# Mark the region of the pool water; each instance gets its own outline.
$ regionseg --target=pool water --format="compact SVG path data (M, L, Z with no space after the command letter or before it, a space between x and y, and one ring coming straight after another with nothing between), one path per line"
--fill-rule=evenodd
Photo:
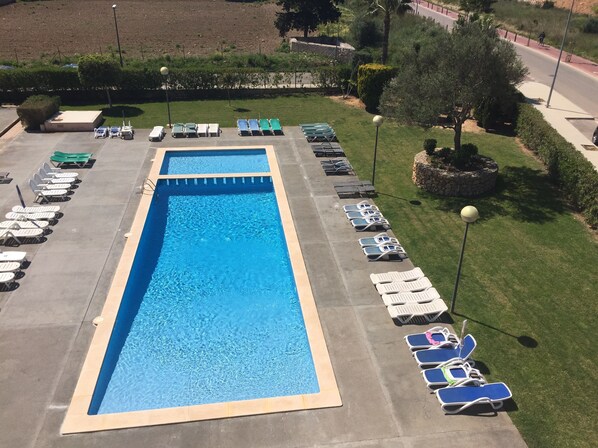
M219 174L242 173L261 173L270 171L265 149L254 149L250 150L214 150L192 151L170 151L166 153L161 169L160 174Z
M271 179L250 177L243 179L209 179L206 184L176 185L160 180L154 196L88 414L103 414L312 393L318 393L319 389Z

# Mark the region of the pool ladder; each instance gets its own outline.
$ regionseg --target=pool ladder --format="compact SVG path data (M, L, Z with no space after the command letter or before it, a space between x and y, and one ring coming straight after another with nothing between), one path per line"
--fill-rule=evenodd
M151 179L147 178L146 178L143 183L141 187L141 194L146 194L147 191L149 195L150 194L156 191L156 185Z

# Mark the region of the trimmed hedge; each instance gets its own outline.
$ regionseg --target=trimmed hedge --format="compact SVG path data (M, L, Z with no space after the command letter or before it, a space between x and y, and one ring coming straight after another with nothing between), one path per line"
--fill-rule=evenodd
M60 105L60 98L56 96L52 97L41 95L28 97L17 109L17 113L22 122L27 129L39 129L40 125L59 111Z
M358 95L365 105L367 110L371 112L377 111L379 105L380 97L386 84L395 76L397 71L394 67L378 64L365 64L358 67L358 78L357 82L358 90Z
M523 144L537 154L547 167L549 175L559 186L576 209L582 212L589 225L593 227L598 227L598 173L595 168L573 145L568 142L553 128L545 121L541 113L529 104L520 104L517 125L517 133Z

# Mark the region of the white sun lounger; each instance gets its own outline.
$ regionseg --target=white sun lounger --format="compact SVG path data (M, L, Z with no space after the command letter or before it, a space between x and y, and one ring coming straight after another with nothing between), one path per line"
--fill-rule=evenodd
M61 198L65 199L69 191L65 189L53 190L44 190L37 186L30 179L29 186L36 196L35 201L36 202L39 200L45 201L49 201L49 198Z
M35 221L9 220L0 222L0 229L44 229L49 225L48 221Z
M402 292L412 292L421 291L432 287L430 280L426 277L424 277L413 281L405 282L395 282L384 284L379 284L375 286L379 294L388 294Z
M412 304L396 305L387 307L390 316L404 324L417 317L424 317L429 323L439 318L442 314L448 310L448 307L442 299L437 299L430 302L421 304Z
M390 229L390 224L386 219L379 217L369 217L365 218L361 218L353 219L350 221L352 225L356 231L366 231L373 228L382 227L385 229Z
M370 246L377 246L383 244L391 244L400 245L398 239L389 236L386 232L383 232L371 237L360 238L358 241L362 248Z
M197 136L206 137L208 136L208 124L204 123L199 123L201 124L197 124Z
M20 213L10 212L5 215L5 219L12 220L26 221L28 220L32 221L39 220L48 220L48 221L56 219L56 212L47 212L25 213Z
M21 263L17 262L0 262L0 273L13 272L19 272L21 269Z
M12 212L17 213L40 213L49 212L56 213L60 211L60 206L33 206L29 207L15 206L12 208Z
M406 257L406 253L404 249L399 245L387 244L383 244L378 246L369 246L362 249L364 253L367 257L369 261L377 261L383 259L388 259L391 257L396 257L401 258Z
M377 217L384 218L384 216L377 210L369 209L365 209L367 210L355 211L345 212L347 219L351 220L354 219L372 217Z
M37 174L43 183L62 184L71 184L75 183L77 179L74 177L56 177L51 175L44 172L42 168L40 168Z
M0 251L0 262L17 262L22 263L27 261L27 252L21 251Z
M8 287L14 283L15 275L16 274L7 272L5 273L0 273L0 283L4 284Z
M209 136L212 137L212 136L216 136L216 137L220 135L220 128L218 123L210 123L208 127Z
M50 183L42 181L42 179L39 174L35 174L33 178L34 184L41 189L46 190L61 190L65 189L67 190L71 189L72 185L71 183Z
M6 242L11 239L16 240L21 245L21 240L19 239L32 238L38 240L43 236L44 232L42 229L0 229L0 241Z
M416 267L408 271L401 272L395 271L379 274L370 273L370 279L374 285L385 283L398 282L407 282L419 279L425 277L425 275L419 267Z
M418 292L403 292L388 294L382 294L382 299L387 307L388 306L412 303L423 303L430 302L436 299L440 299L440 295L434 287Z
M60 178L78 178L79 173L75 172L66 172L60 168L50 166L46 161L42 166L42 170L48 176L52 176Z
M343 206L343 211L346 212L365 210L367 209L372 210L378 210L378 207L372 205L367 201L362 201L356 204L351 204Z

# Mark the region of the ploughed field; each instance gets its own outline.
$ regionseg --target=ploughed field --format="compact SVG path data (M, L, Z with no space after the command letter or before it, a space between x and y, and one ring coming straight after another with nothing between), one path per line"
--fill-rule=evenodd
M145 58L168 54L172 56L213 54L217 52L240 52L244 53L273 52L282 41L273 25L278 8L273 2L262 2L250 3L221 0L117 0L116 14L123 57ZM0 7L0 60L8 61L70 56L87 53L118 52L112 2L92 0L52 0L47 1L19 2Z

